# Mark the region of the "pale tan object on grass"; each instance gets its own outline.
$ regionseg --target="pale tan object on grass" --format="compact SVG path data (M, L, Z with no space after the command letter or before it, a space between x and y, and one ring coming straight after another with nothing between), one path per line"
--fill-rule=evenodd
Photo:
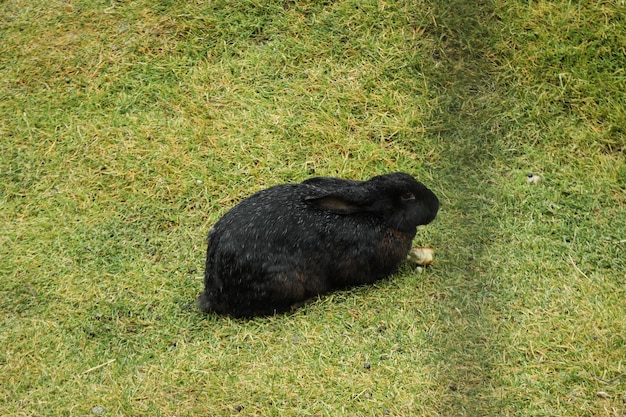
M542 179L541 176L531 173L529 173L526 178L527 183L532 184L538 184L540 183Z
M433 248L412 248L409 252L408 259L414 263L421 266L426 266L432 263L433 260L434 250Z

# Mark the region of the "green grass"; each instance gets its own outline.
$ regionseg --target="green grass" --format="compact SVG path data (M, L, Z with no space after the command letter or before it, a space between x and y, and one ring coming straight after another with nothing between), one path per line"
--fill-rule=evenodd
M626 7L623 2L417 1L54 1L4 0L0 12L0 415L297 416L622 416L626 414L626 50ZM322 174L360 179L397 170L410 172L435 190L443 202L438 220L419 231L415 244L435 247L435 264L421 274L406 264L393 278L369 287L331 294L289 315L244 321L202 315L192 304L201 290L206 233L211 225L239 200L264 187ZM544 179L535 185L525 182L530 171Z

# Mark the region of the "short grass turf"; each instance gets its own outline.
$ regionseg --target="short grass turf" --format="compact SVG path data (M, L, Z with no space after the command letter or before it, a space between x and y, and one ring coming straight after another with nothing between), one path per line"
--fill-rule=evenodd
M626 8L623 1L243 1L54 1L4 0L0 10L0 416L110 416L622 416L626 415L626 167L624 155L626 116ZM376 285L328 295L289 315L243 321L201 314L193 305L201 290L206 232L219 216L247 195L267 186L323 174L359 179L397 170L410 172L438 193L443 204L437 221L419 231L415 244L435 247L435 263L422 274L407 264L395 276ZM541 183L527 183L527 173L540 175Z

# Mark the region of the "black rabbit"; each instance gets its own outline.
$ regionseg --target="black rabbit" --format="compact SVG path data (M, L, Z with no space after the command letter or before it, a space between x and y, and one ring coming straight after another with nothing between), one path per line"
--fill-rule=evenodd
M366 182L324 177L311 178L300 183L279 185L260 191L241 202L223 216L209 232L205 274L205 289L198 299L200 310L238 317L269 315L286 311L293 305L330 290L374 282L392 274L408 254L417 226L430 223L438 213L439 202L434 193L408 174L401 172L373 177Z

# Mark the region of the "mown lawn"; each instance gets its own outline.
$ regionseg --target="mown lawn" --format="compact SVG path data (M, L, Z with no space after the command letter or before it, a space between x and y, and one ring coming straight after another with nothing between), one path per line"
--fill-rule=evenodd
M335 1L287 1L3 0L0 11L0 416L626 416L626 5L623 1L547 2L501 0ZM289 315L243 321L203 315L193 305L201 290L206 234L211 225L239 200L266 186L322 175L361 179L393 171L410 172L438 193L443 205L436 222L418 231L415 245L435 247L435 263L422 273L407 264L393 277L376 285L328 295ZM529 172L542 178L537 184L526 182Z

